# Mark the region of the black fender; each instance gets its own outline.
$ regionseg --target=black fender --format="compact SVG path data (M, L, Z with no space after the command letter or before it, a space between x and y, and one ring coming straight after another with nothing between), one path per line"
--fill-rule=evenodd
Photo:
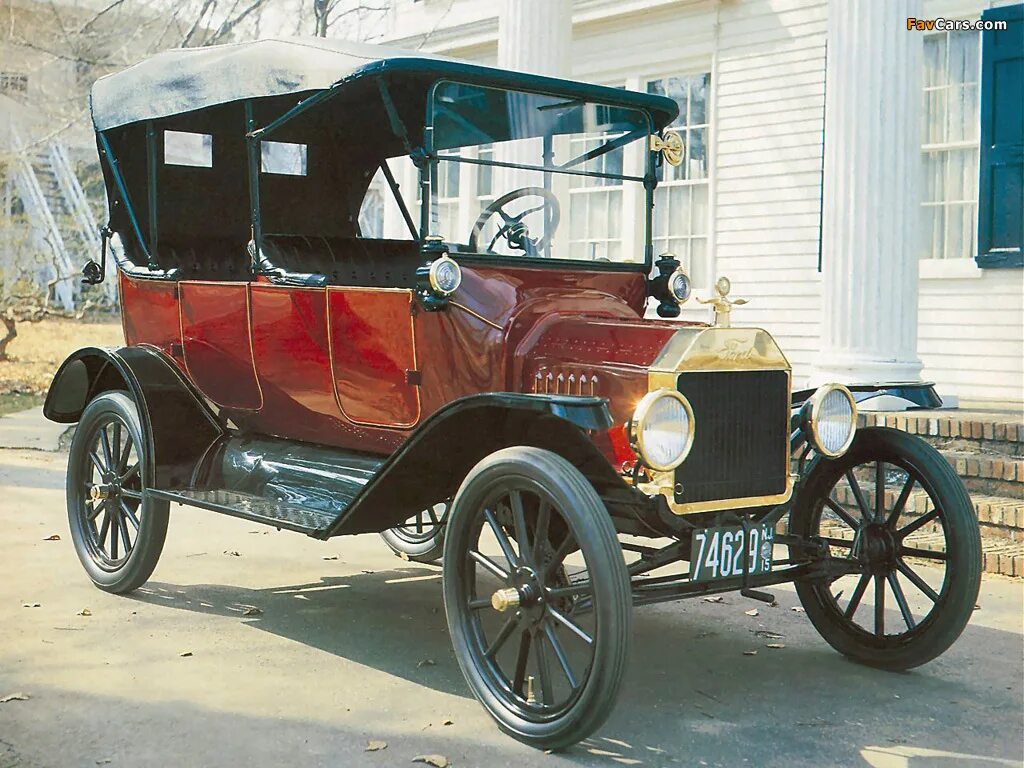
M144 483L149 488L177 487L186 484L199 459L224 432L214 413L183 376L171 359L155 348L147 346L133 346L117 349L89 347L80 349L68 357L57 371L48 391L43 410L45 417L59 423L76 423L89 402L102 393L114 390L126 391L138 407L146 448L150 459Z
M382 530L398 524L417 512L454 495L469 470L484 457L500 449L515 445L528 445L553 451L571 462L593 483L598 491L623 485L622 480L587 433L606 431L613 423L605 399L598 397L504 393L488 393L468 396L451 402L430 416L382 466L333 525L324 533L324 537Z
M932 382L904 382L900 383L886 383L846 385L853 395L856 403L880 395L888 395L906 400L918 408L931 409L942 407L942 400L936 392ZM817 389L811 388L792 392L792 409L799 409L814 393Z

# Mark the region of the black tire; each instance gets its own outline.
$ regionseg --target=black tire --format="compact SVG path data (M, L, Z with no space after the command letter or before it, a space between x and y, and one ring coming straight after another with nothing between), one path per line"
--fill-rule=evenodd
M127 593L141 586L152 574L163 548L169 516L169 503L142 497L143 481L148 460L137 407L131 398L120 392L109 392L95 398L84 410L70 447L66 496L71 537L80 560L93 583L102 590L114 593ZM92 499L93 487L101 497Z
M857 561L861 571L845 578L847 588L837 593L835 582L815 581L796 582L796 589L806 614L823 638L838 651L865 665L891 670L905 670L924 664L947 650L962 633L974 610L980 585L982 558L979 528L969 496L956 473L933 447L919 438L893 429L875 427L860 430L847 454L834 460L818 459L793 505L789 530L801 537L825 537L832 554ZM873 582L874 609L865 618L862 599ZM899 620L885 617L886 594L895 599ZM923 575L917 563L927 561L934 567ZM938 589L927 581L938 582L937 563L943 570ZM885 625L903 628L890 634ZM918 487L925 495L913 495Z
M411 561L426 563L433 563L439 560L443 554L446 523L451 504L449 500L422 511L399 526L381 532L380 536L391 550L398 556Z
M512 447L495 452L477 464L466 477L454 501L447 528L443 577L447 619L457 659L471 690L503 731L532 747L558 750L584 739L601 726L612 711L625 669L631 637L631 587L623 555L609 514L589 481L565 459L548 451L530 447ZM571 580L564 562L575 551L584 559L586 579ZM485 529L495 539L497 555L482 554L481 538ZM515 601L498 609L511 593ZM535 689L530 669L536 672L539 683ZM508 641L518 635L518 647Z

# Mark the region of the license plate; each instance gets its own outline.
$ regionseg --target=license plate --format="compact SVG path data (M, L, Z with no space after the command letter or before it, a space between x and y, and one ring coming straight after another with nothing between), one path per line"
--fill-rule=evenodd
M766 574L772 570L773 547L775 530L767 525L754 525L749 527L745 541L742 526L726 526L695 530L692 540L690 566L690 580L695 582L738 577L742 577L745 563L748 575Z

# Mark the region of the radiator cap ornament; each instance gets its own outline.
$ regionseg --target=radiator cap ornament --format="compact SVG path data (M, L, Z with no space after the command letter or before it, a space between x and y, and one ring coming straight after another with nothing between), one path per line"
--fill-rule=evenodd
M733 306L748 304L748 299L737 299L731 300L727 298L731 290L731 282L727 277L723 276L716 281L715 288L715 297L707 299L697 299L698 303L711 305L715 313L714 327L731 328L730 314Z

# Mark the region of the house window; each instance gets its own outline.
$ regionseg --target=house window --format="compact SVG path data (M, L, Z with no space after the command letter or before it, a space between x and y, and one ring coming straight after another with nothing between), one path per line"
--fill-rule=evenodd
M446 150L438 153L441 162L436 163L436 187L434 191L436 204L433 208L432 216L436 217L434 232L440 233L447 238L454 239L458 221L460 198L460 164L456 162L444 162L443 157L459 156L458 150Z
M613 261L622 261L622 232L623 188L621 180L616 179L585 177L572 177L570 191L570 205L569 256L574 259ZM620 175L623 173L623 150L621 147L600 155L582 166L585 171ZM603 133L590 135L574 134L570 140L570 157L577 157L606 143L613 135Z
M667 251L675 253L690 275L695 285L707 285L711 281L708 251L709 212L708 207L708 159L710 72L647 81L647 92L671 97L679 104L679 116L671 127L680 133L685 149L682 163L678 167L663 163L659 170L659 183L656 191L652 238L655 256Z
M974 257L976 250L979 103L980 35L975 31L951 31L925 37L923 156L923 239L920 256L925 259L952 259Z

